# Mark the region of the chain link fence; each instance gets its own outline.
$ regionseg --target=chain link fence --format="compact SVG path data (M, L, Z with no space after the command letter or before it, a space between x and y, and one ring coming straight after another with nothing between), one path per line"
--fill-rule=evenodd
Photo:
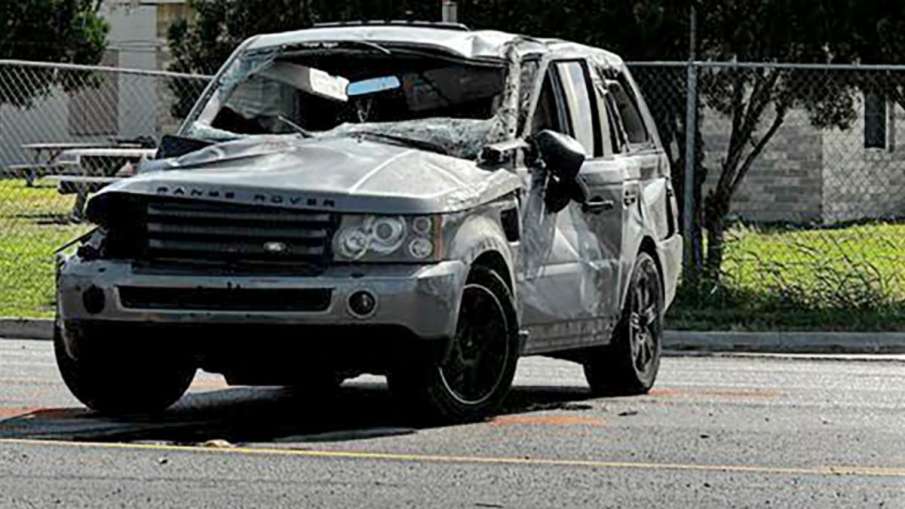
M692 274L701 278L698 285L686 285L678 307L691 324L762 326L772 328L825 328L900 329L905 322L905 152L896 128L905 118L905 67L832 66L767 64L703 63L694 64L670 64L637 64L632 68L645 94L673 158L678 179L684 179L685 163L691 160L700 191L694 198L700 207L692 217L702 234L696 258L692 258ZM686 139L689 89L695 99L696 126ZM686 147L695 147L689 159Z
M60 184L59 177L103 177L113 175L125 165L132 164L151 153L161 135L178 129L185 103L201 95L209 77L102 67L10 61L0 61L0 316L25 317L48 316L53 310L53 255L56 249L88 229L79 220L77 203L83 200L90 186Z
M645 95L673 163L677 191L698 205L690 218L701 239L689 260L701 277L698 284L684 284L673 323L693 327L742 326L899 329L905 320L905 193L905 142L896 128L905 118L905 67L875 67L716 63L636 63L629 65ZM47 316L53 309L52 253L86 228L72 217L80 193L64 189L53 178L61 174L109 175L134 160L134 155L90 157L93 149L149 150L161 135L176 130L185 111L207 84L208 77L131 70L0 61L0 316ZM686 186L685 167L691 165L696 185Z

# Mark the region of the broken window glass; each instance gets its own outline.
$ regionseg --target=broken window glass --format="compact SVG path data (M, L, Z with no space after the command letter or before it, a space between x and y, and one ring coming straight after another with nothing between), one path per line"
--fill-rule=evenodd
M364 125L369 132L408 136L427 142L436 142L438 125L456 129L441 139L453 155L475 157L488 136L487 122L495 117L505 99L505 65L461 63L429 55L379 51L366 47L353 50L344 49L258 54L240 57L228 70L200 114L190 125L189 134L217 134L217 139L223 139L223 133L232 133L233 137L276 134L308 134L327 135L346 134L363 131L349 126ZM429 121L420 129L415 121ZM470 143L464 151L465 139Z
M572 125L573 136L583 145L587 154L595 154L595 135L592 106L583 64L577 61L565 62L557 64L559 74L566 100L568 104Z

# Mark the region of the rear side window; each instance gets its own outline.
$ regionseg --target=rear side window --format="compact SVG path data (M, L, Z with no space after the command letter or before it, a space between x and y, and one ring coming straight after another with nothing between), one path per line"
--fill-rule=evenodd
M617 108L611 96L601 83L595 85L595 90L597 98L597 104L598 116L601 126L606 126L607 138L603 140L603 143L608 143L612 154L617 154L622 152L626 142L620 118L617 112Z
M580 61L558 62L556 66L570 114L573 136L584 146L586 153L590 156L599 155L595 147L599 145L595 143L597 128L595 124L595 112L592 103L587 74L584 66Z
M650 142L650 137L644 122L638 106L637 99L630 86L623 78L618 81L607 81L607 87L620 116L628 143L632 145L641 145Z

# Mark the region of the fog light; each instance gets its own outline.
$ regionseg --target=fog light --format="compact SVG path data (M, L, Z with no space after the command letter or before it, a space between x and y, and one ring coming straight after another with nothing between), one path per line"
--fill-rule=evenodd
M375 296L369 292L365 291L358 291L350 296L348 303L350 311L355 315L362 318L371 316L376 309L377 301Z
M105 293L99 288L95 286L92 286L84 291L82 297L85 310L90 314L96 315L102 312L105 306Z
M410 255L414 258L420 260L426 259L432 255L434 250L433 242L425 238L416 238L411 241L408 247Z

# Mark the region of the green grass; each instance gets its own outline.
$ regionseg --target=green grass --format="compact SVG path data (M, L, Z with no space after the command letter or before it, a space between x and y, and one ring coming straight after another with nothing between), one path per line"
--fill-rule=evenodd
M865 330L876 331L905 330L905 227L904 223L867 223L831 228L780 226L760 228L738 225L731 230L727 240L720 282L703 282L697 287L683 287L670 316L672 326L685 329L792 330Z
M871 331L905 330L905 223L870 223L835 228L751 227L739 225L730 230L720 282L681 287L678 298L669 315L669 327L691 330L859 330ZM28 188L19 180L0 180L0 317L50 317L53 313L53 256L56 249L86 231L88 226L69 223L74 197L59 195L54 187Z
M88 229L85 225L70 224L69 219L75 197L59 195L55 188L46 186L28 189L22 180L0 180L0 317L44 318L53 316L53 257L56 249Z

